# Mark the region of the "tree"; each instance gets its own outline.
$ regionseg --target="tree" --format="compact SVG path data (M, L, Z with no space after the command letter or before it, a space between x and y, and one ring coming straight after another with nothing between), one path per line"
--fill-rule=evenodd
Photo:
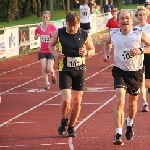
M36 0L37 4L37 17L41 17L41 1L40 0Z

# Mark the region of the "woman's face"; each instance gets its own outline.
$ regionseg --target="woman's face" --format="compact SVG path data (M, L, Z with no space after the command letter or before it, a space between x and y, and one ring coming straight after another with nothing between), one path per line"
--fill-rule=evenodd
M140 10L139 12L138 10L137 16L138 22L141 24L146 24L147 16L147 14L145 10Z
M150 11L150 3L145 3L145 7Z
M44 23L48 23L50 19L49 15L47 14L43 14L42 17L42 19Z

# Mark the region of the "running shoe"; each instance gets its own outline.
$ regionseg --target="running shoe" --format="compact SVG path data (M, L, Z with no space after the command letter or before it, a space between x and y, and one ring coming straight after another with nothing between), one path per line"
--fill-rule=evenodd
M133 130L133 123L132 126L127 126L127 117L125 121L126 127L126 129L125 136L127 140L132 140L133 138L134 133Z
M148 112L149 110L148 105L147 104L143 105L142 113L143 112Z
M51 84L47 83L44 89L47 90L51 89L50 88L50 85Z
M116 145L124 145L124 143L122 141L122 135L118 133L117 133L114 140L113 144Z
M51 81L53 84L57 84L56 83L57 79L56 81L56 77L57 76L53 75L51 77Z
M66 129L68 121L68 117L67 119L63 119L62 118L61 123L58 129L58 134L60 135L64 135L66 133Z
M76 136L75 132L74 127L68 127L68 130L67 130L69 137L76 137Z
M148 92L150 95L150 88L148 88Z

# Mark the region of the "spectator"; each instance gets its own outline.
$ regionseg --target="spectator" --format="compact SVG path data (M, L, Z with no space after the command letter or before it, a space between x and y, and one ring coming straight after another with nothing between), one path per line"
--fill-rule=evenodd
M93 5L95 1L96 0L90 0L89 4L88 5L90 9L90 13L93 14L94 14L94 9Z
M115 7L112 0L111 0L109 6L110 4L111 11L114 7L115 9Z
M103 8L103 12L106 13L111 12L111 8L109 4L108 5L108 0L106 0L104 5Z

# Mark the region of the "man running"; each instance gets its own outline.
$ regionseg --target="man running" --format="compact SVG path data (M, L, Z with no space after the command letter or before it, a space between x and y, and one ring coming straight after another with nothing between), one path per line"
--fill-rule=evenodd
M91 35L86 31L80 28L79 29L80 21L80 17L79 13L75 12L70 12L66 17L66 27L59 28L59 29L55 31L51 40L51 44L50 48L53 55L59 59L59 86L61 93L61 107L62 117L60 125L58 129L58 134L60 135L64 135L67 128L67 131L69 135L69 137L76 137L75 131L74 128L76 122L79 116L81 108L81 104L83 92L83 90L85 82L85 56L91 56L95 54L95 49L93 44ZM59 52L55 51L54 48L58 41L59 41L62 47L62 51L59 47ZM68 114L71 109L71 115L69 120L68 118ZM71 106L71 101L72 103L72 109Z

